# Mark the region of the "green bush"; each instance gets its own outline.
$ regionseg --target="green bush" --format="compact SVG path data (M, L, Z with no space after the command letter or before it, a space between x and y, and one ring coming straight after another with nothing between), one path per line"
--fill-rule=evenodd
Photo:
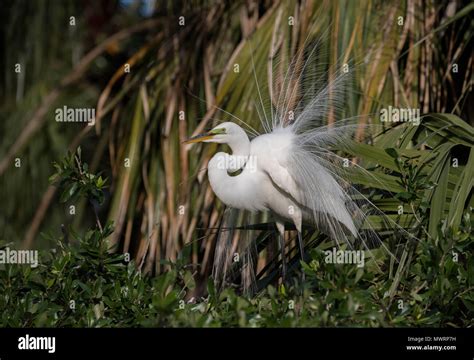
M128 261L128 254L111 253L107 239L114 230L111 222L102 226L98 218L96 227L81 235L68 230L62 238L56 239L57 247L49 252L41 252L39 266L35 268L24 265L5 265L0 270L0 309L0 327L60 327L201 326L256 326L260 327L303 326L442 326L468 327L473 325L474 297L474 260L471 255L474 243L469 213L466 213L457 231L439 226L440 240L406 244L406 254L396 265L380 251L367 252L365 265L362 269L351 265L335 265L324 262L324 250L318 247L310 251L311 261L301 264L307 278L303 284L298 283L297 277L288 280L292 285L269 286L252 298L240 295L232 288L217 293L211 278L208 282L206 298L189 298L195 286L192 272L183 260L166 264L170 270L155 277L142 275L133 261ZM68 156L60 163L55 165L57 172L52 178L62 189L61 201L80 196L86 197L94 208L94 202L101 202L106 180L87 172L87 165L81 163L80 153Z
M389 326L472 326L474 300L472 288L474 283L474 265L466 250L474 244L465 231L454 235L459 241L455 249L459 255L458 263L454 262L446 243L429 247L415 259L400 283L396 297L390 298L388 293L393 280L386 274L372 272L370 265L362 269L349 265L333 265L324 263L324 253L316 249L311 252L312 261L303 265L307 280L303 286L279 287L270 286L252 299L237 295L234 290L228 289L219 294L215 290L211 279L208 284L209 297L195 301L185 301L187 292L193 289L192 273L181 264L172 264L170 271L156 277L142 276L133 262L126 263L125 256L108 253L105 240L112 228L107 224L102 235L96 230L90 231L81 238L79 247L58 243L58 248L49 254L44 253L39 267L33 270L28 266L7 265L0 273L0 308L4 309L0 318L0 325L16 327L45 326L85 327L138 326Z

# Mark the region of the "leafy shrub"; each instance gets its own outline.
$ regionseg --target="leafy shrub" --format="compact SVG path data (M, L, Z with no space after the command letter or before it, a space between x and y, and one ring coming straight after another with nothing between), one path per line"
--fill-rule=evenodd
M38 268L19 265L5 265L0 270L0 325L6 327L51 327L218 326L272 327L279 326L472 326L474 311L474 260L471 255L474 243L470 215L466 212L460 227L455 231L439 224L440 239L420 243L417 247L406 244L406 254L395 267L377 250L367 254L365 268L358 268L352 265L333 265L325 262L323 248L311 249L311 261L302 264L307 280L301 285L293 278L290 286L268 287L252 298L239 295L231 288L217 293L211 278L208 282L206 298L189 299L195 285L192 273L182 260L167 264L170 270L155 277L142 275L133 261L128 261L128 254L110 253L107 240L113 231L111 222L102 226L97 218L97 226L82 235L71 233L74 245L57 238L57 247L49 252L42 251ZM94 201L101 202L105 179L87 173L87 164L81 164L80 152L55 165L57 173L51 178L62 186L62 200L84 195L94 207Z

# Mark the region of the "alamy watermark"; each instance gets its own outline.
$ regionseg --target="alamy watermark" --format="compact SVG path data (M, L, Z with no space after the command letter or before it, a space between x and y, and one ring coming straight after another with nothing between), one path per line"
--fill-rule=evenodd
M364 251L358 250L344 250L338 249L334 247L330 250L324 251L325 257L325 262L331 264L355 264L359 268L364 267L365 263L365 255Z
M49 336L39 337L31 336L27 333L26 335L18 338L18 350L45 350L49 353L55 353L56 345L56 340L54 336Z
M17 250L7 247L0 250L0 264L29 264L32 268L36 268L38 265L38 250Z
M380 121L385 122L409 122L416 126L420 124L420 108L399 108L388 106L388 108L382 108L380 111Z
M61 107L63 108L56 108L55 113L55 120L58 122L86 122L88 126L93 126L95 123L95 108L70 108L66 106Z
M249 156L227 156L219 158L217 165L218 169L225 170L236 171L242 169L246 169L252 172L256 172L257 168L257 160L256 156L251 155Z

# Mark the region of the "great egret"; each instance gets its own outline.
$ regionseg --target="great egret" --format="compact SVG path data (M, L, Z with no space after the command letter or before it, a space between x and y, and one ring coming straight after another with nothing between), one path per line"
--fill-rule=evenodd
M334 151L334 147L345 148L358 125L350 119L332 122L330 126L323 126L330 113L333 118L345 107L346 91L352 87L350 71L336 72L329 81L324 65L319 73L307 67L318 46L318 41L303 62L303 47L291 62L283 80L278 84L281 90L278 95L274 93L273 86L269 86L269 101L263 101L255 69L253 71L261 110L257 108L264 134L254 134L252 141L242 127L232 122L221 123L208 132L188 139L185 143L190 144L199 142L228 144L233 154L218 152L210 160L208 166L208 178L213 191L222 202L232 208L254 211L270 211L274 217L279 236L284 277L286 271L284 235L286 219L292 222L297 229L300 254L304 258L304 246L302 238L302 227L305 222L325 233L337 244L344 242L350 245L357 241L367 249L374 240L380 240L377 234L362 228L368 216L366 205L377 210L370 201L356 190L351 181L347 160L342 158ZM363 207L352 195L364 200ZM245 125L250 126L232 114L227 113ZM268 83L275 84L272 73ZM266 112L264 103L270 104L270 109Z
M285 220L291 221L296 227L301 256L304 257L304 247L301 234L303 222L318 226L336 239L358 236L356 217L353 211L356 207L335 176L324 162L320 156L314 156L315 146L328 153L327 141L337 139L337 129L323 127L307 132L298 133L297 122L286 127L276 127L272 132L258 136L251 141L245 131L238 124L226 122L217 126L210 131L187 140L186 143L211 142L228 145L232 151L232 155L222 152L216 153L208 163L208 175L210 184L217 197L228 206L242 210L257 211L269 210L273 214L279 235L282 252L283 274L285 274L284 243ZM232 176L231 173L242 170L240 174Z

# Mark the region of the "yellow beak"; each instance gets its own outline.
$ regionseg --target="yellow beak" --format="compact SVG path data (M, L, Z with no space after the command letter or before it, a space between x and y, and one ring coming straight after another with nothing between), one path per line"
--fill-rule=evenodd
M184 144L188 144L201 142L203 141L212 139L215 135L215 134L208 133L204 133L190 138L184 141Z

